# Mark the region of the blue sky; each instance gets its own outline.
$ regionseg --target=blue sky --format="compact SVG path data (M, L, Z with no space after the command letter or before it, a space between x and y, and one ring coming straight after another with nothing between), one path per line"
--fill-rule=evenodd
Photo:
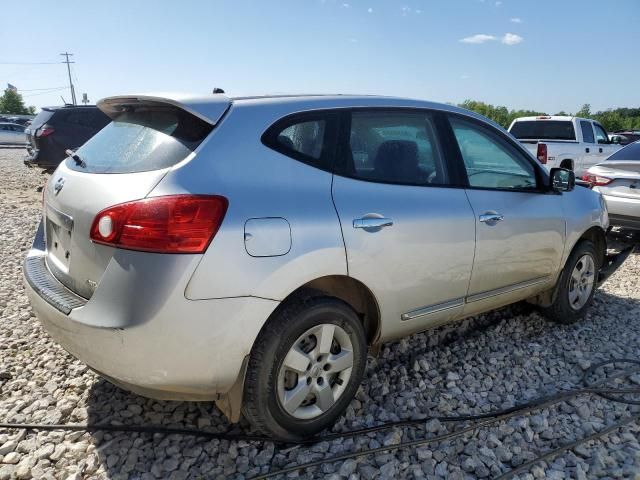
M640 107L640 62L636 52L640 43L640 0L399 0L307 0L161 1L134 0L72 1L31 0L3 2L0 35L0 87L9 82L21 89L27 104L39 106L61 103L60 93L69 101L69 91L36 90L67 85L66 67L61 64L29 65L16 62L60 62L59 52L73 52L76 63L72 66L78 97L86 91L92 101L113 94L167 90L207 93L216 85L233 95L272 93L356 93L394 95L457 103L469 98L516 108L531 108L549 112L578 110L583 103L591 103L594 110L625 106Z

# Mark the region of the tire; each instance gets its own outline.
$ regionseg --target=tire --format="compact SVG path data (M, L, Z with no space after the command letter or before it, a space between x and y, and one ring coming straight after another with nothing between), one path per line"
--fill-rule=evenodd
M367 344L363 325L352 308L340 300L329 297L312 297L308 296L291 300L277 310L265 324L251 351L244 384L243 413L253 426L273 439L287 442L300 440L313 436L333 424L345 410L359 387L365 370L367 355ZM330 337L331 341L318 341Z
M568 259L558 281L555 298L552 304L547 308L542 309L543 313L548 319L561 324L571 324L582 318L592 303L597 286L597 277L600 267L596 250L592 242L583 239L575 247ZM580 283L586 281L590 288L588 292L580 288ZM592 279L590 284L588 278ZM585 272L583 276L580 272Z

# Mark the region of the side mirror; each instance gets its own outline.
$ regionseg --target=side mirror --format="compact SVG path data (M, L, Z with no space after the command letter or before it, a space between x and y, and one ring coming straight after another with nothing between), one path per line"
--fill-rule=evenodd
M575 186L575 173L570 170L562 168L552 168L550 171L550 190L557 192L565 192L572 191Z

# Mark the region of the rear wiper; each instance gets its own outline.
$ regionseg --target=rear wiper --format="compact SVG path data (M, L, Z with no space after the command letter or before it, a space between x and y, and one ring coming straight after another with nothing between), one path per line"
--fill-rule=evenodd
M65 152L67 156L71 157L75 162L77 166L84 168L86 167L86 163L81 159L79 155L76 154L73 150L69 149L68 148Z

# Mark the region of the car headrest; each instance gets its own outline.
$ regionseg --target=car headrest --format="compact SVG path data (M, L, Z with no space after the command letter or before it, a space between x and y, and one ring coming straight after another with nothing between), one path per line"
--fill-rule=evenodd
M408 140L390 140L382 143L379 147L376 155L375 164L375 173L377 178L395 181L405 181L416 176L419 170L418 150L416 142Z

